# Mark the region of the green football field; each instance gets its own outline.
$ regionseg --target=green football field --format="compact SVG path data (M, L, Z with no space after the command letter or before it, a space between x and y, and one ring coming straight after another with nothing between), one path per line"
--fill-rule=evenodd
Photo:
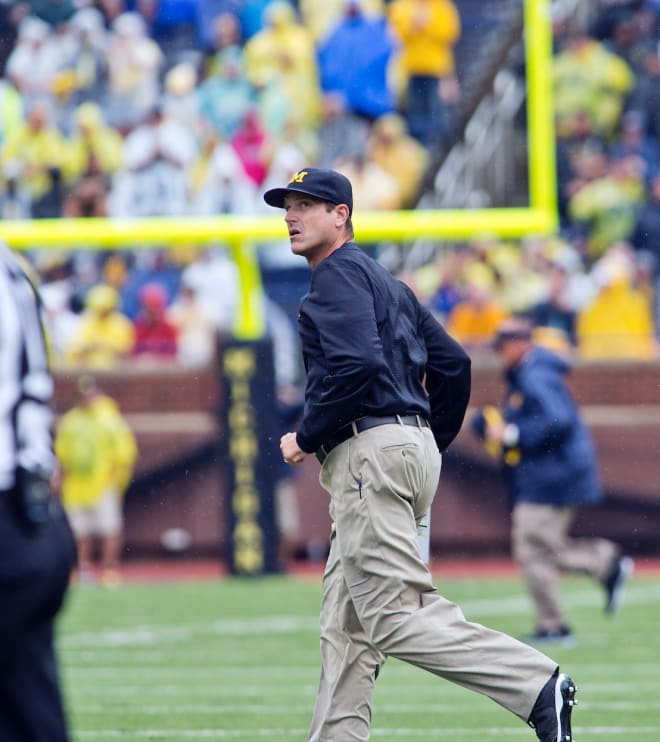
M318 680L318 616L320 577L271 577L258 579L219 579L215 581L124 585L113 590L89 585L73 589L59 625L58 642L63 679L74 741L111 740L240 740L282 742L305 740ZM631 581L621 613L610 619L602 615L602 592L587 579L573 578L563 581L562 590L578 640L577 647L548 650L580 686L579 705L573 716L576 742L623 739L633 742L660 741L660 577L642 574ZM390 658L376 685L372 739L393 742L403 739L478 742L490 739L536 739L533 730L487 699ZM467 617L519 637L530 629L530 605L518 578L450 579L437 578L439 591L462 606Z

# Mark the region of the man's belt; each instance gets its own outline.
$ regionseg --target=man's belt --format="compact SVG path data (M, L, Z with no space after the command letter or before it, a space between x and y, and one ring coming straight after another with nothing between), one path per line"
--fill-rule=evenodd
M329 453L337 446L352 437L372 428L384 425L394 424L398 424L422 428L430 428L430 424L422 415L415 413L410 414L386 416L366 416L358 419L344 426L337 431L322 444L316 452L316 457L322 465Z

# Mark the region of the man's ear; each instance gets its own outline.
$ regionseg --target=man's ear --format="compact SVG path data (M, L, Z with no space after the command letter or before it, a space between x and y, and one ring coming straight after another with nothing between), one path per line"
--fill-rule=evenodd
M338 227L344 226L348 220L349 216L349 207L345 204L340 204L335 207L335 212L337 216L336 223Z

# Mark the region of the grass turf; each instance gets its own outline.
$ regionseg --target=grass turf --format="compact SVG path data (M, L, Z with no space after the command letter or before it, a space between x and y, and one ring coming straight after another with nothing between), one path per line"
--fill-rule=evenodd
M65 693L74 742L151 739L172 742L221 739L280 742L305 741L315 696L319 669L318 634L320 578L275 577L256 579L223 579L194 583L126 584L114 589L80 585L72 591L58 627L58 646ZM630 582L622 612L613 618L602 615L603 592L586 579L572 578L562 581L562 591L578 641L576 647L543 649L570 673L581 689L573 723L576 742L624 739L634 742L660 741L660 646L657 629L660 612L660 578L641 574ZM532 730L490 700L390 658L377 682L374 703L372 739L387 742L406 739L476 742L497 738L536 739ZM520 637L530 629L531 609L519 578L443 579L435 581L442 594L460 604L469 618Z

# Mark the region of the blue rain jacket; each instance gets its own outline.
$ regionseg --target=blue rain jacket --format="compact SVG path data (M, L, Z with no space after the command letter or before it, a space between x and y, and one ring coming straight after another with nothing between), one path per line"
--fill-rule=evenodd
M566 380L570 365L567 361L542 347L534 347L518 365L507 371L508 386L503 413L506 422L515 424L519 430L519 460L516 465L506 467L511 486L512 504L526 502L564 506L595 503L603 498L597 470L595 450L591 436L581 417Z

